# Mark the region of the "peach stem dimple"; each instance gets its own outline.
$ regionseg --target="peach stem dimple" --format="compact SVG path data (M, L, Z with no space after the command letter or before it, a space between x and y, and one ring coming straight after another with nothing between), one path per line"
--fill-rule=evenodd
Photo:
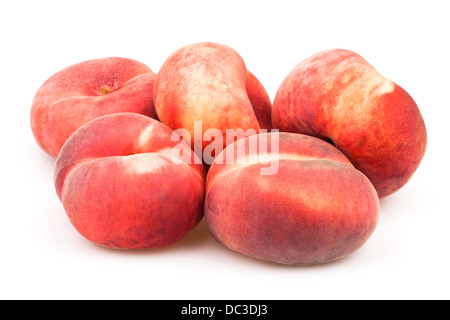
M105 95L113 91L114 91L115 88L108 86L105 85L105 86L100 87L99 91L99 95Z

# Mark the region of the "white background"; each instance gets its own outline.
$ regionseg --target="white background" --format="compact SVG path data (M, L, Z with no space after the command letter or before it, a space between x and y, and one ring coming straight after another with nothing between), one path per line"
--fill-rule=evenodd
M0 5L1 156L0 247L0 298L5 299L450 299L450 222L449 197L450 41L450 7L447 1L224 1L2 1ZM88 59L118 56L132 58L145 63L157 72L167 56L182 46L201 41L213 41L231 46L241 54L250 70L260 79L273 99L281 81L295 65L317 51L332 48L342 48L354 50L368 60L380 73L401 85L413 96L420 108L427 125L429 138L426 156L412 180L397 193L382 201L378 228L363 248L343 260L318 266L290 267L257 261L226 249L211 239L203 223L179 243L163 249L135 252L109 250L93 245L78 234L68 220L53 188L54 160L39 149L32 136L29 123L31 101L38 87L50 76L64 67Z

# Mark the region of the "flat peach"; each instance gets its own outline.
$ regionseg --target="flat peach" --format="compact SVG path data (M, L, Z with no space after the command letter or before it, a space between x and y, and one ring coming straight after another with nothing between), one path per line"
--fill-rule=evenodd
M299 63L281 84L274 101L272 113L274 127L283 131L307 134L321 138L331 142L344 153L355 166L369 178L376 188L380 198L393 194L406 184L420 165L426 149L427 135L424 121L417 105L411 96L397 84L381 76L369 63L356 53L348 50L337 49L320 52Z
M133 112L157 118L153 102L153 83L156 76L149 67L140 62L126 58L112 57L85 61L68 67L58 72L51 77L38 89L33 100L31 110L31 128L36 141L41 148L49 154L56 158L64 143L76 129L91 120L104 115L121 112Z
M62 149L56 161L55 176L55 189L71 222L79 233L89 240L99 245L113 248L130 249L159 248L175 243L196 226L203 216L204 185L205 173L203 166L194 164L196 156L187 145L185 149L192 153L186 158L172 152L174 146L184 142L181 138L177 140L173 139L173 131L162 123L146 116L134 113L122 113L103 116L89 122L78 129L68 140Z
M337 148L320 139L300 134L286 133L258 134L258 148L251 147L251 137L239 140L228 146L216 159L208 171L206 184L205 219L208 228L215 239L229 249L262 260L291 265L307 265L327 262L345 257L363 246L375 230L379 214L379 201L376 191L371 183ZM234 148L232 161L222 161L229 150ZM277 169L267 174L262 172L271 167ZM261 147L265 142L268 147L261 153ZM245 141L245 148L238 147Z

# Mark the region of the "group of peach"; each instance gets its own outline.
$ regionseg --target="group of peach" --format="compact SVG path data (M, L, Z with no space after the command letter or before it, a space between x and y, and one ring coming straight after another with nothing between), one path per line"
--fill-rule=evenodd
M288 265L305 265L323 263L345 257L363 246L375 230L379 219L380 199L393 194L408 182L422 161L427 143L426 126L417 105L408 93L397 84L383 77L361 56L349 50L336 49L319 52L299 63L285 78L272 101L260 81L247 69L243 59L234 49L222 44L205 42L185 46L171 54L156 73L143 63L131 59L114 57L85 61L68 67L54 74L37 90L31 108L31 128L38 145L56 159L54 179L56 191L71 223L82 236L99 245L119 249L144 249L165 247L183 239L203 218L212 237L227 248L254 258ZM215 141L213 162L205 163L203 155ZM245 132L230 139L224 136L230 132ZM276 169L264 174L263 169L271 166Z

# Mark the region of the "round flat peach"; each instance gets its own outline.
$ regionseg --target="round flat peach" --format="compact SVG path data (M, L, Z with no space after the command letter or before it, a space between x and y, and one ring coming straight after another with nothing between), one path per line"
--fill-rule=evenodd
M31 109L31 126L34 137L40 147L49 154L56 158L65 142L76 129L91 120L104 115L122 112L132 112L146 115L153 118L157 118L153 102L153 83L156 76L150 68L142 63L131 59L115 57L84 61L66 68L58 72L51 77L39 88L34 97Z
M397 84L379 74L369 63L356 53L348 50L337 49L320 52L299 63L280 85L274 101L272 113L274 126L282 131L307 134L330 141L344 153L355 166L369 178L376 188L380 198L388 196L399 190L409 181L421 162L427 145L427 135L424 121L417 105L410 95Z
M289 265L306 265L322 263L342 258L354 252L365 244L376 228L379 214L379 201L376 191L370 181L350 163L348 159L336 148L323 140L305 135L289 133L258 134L258 139L268 143L267 153L262 154L255 148L242 148L233 161L221 164L222 155L218 156L208 172L205 205L205 221L213 237L227 248L258 259ZM238 145L243 139L228 146L223 153L234 147L238 152ZM269 167L276 168L271 173L261 174ZM249 145L252 138L248 137L246 141Z
M174 146L185 142L179 137L175 140L172 130L160 122L140 114L130 113L119 113L100 117L89 122L81 127L71 136L63 147L56 161L55 176L55 189L71 222L79 233L89 240L99 245L113 248L130 249L158 248L172 244L183 237L196 226L203 216L204 185L205 173L203 166L194 162L196 156L187 144L185 149L192 153L187 157L182 157L172 152Z

